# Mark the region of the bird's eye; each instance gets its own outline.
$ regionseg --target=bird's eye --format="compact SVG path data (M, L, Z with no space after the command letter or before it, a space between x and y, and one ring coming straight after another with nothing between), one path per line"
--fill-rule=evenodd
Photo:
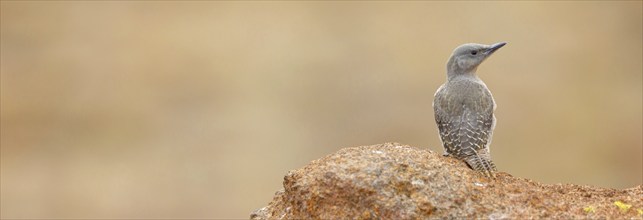
M471 50L471 55L476 55L477 53L476 49L475 51L474 49L472 52Z

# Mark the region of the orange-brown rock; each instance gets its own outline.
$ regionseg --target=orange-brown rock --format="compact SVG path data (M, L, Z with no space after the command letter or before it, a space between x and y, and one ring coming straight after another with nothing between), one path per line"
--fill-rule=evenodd
M544 218L569 219L596 218L641 219L643 215L643 185L623 190L564 184L546 185L522 178L515 177L503 172L498 173L496 179L491 179L469 168L462 162L431 151L394 143L348 148L314 161L302 168L288 173L284 179L284 188L276 193L275 198L266 206L251 213L251 219L321 219L374 218L397 219L422 218L464 218L509 219Z

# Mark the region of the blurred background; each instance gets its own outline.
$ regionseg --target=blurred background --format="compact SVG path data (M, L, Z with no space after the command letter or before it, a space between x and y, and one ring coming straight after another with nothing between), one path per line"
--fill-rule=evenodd
M250 212L266 205L281 186L284 174L341 148L395 142L442 152L431 108L434 91L445 81L445 64L455 46L469 42L486 43L509 42L477 70L492 91L497 103L497 126L491 151L500 171L546 183L569 183L622 189L642 184L643 2L222 2L124 1L82 2L1 1L1 218L248 218Z

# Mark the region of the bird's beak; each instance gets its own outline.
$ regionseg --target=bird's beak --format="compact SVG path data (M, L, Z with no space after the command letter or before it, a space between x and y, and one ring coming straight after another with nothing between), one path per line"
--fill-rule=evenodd
M501 43L497 43L492 45L488 48L485 50L485 54L490 55L500 48L507 44L506 42L499 42Z

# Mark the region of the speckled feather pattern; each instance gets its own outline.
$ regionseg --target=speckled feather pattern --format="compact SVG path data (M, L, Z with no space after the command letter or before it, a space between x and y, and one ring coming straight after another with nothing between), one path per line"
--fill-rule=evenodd
M489 146L492 136L495 123L495 118L493 112L495 107L495 103L491 94L484 83L476 77L470 76L468 77L460 77L452 79L440 87L436 93L433 105L435 114L435 119L440 133L440 137L447 154L463 160L473 169L483 172L491 177L496 168L490 157Z

